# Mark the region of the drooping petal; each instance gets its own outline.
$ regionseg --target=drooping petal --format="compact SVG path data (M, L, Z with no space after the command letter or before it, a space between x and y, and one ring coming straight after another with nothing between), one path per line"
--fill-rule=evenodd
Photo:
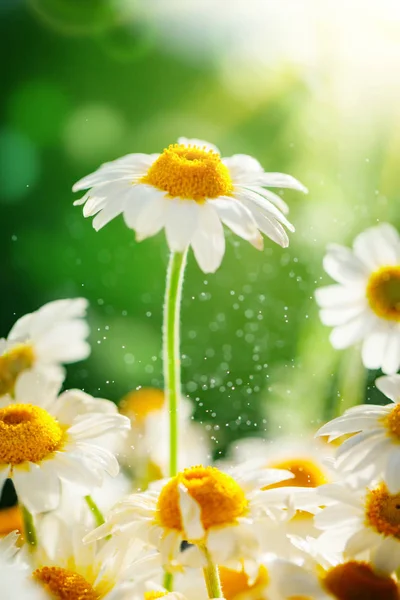
M199 226L192 239L191 245L193 249L196 259L201 269L206 273L212 273L216 271L220 265L225 251L225 239L222 225L217 213L212 207L210 202L205 202L201 207L199 214Z

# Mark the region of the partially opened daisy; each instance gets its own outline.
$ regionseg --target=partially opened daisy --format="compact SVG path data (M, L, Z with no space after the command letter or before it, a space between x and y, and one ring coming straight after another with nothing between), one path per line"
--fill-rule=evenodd
M399 371L400 361L400 238L395 228L389 224L382 224L365 231L355 238L352 250L336 244L331 244L324 259L324 267L327 273L339 283L316 290L316 299L321 308L320 315L322 322L326 325L334 327L330 337L332 345L336 348L344 348L362 341L362 357L364 365L370 369L381 369L386 375Z
M266 189L266 187L291 188L305 192L306 188L291 176L279 173L266 173L258 161L248 155L235 155L229 158L221 158L218 148L202 140L179 138L177 144L172 144L160 154L131 154L103 165L95 172L85 177L74 185L73 191L90 190L74 204L84 204L84 216L94 216L93 225L97 231L122 212L128 227L136 231L137 240L141 240L154 235L164 228L171 252L182 252L190 245L203 272L214 272L219 266L224 255L225 245L222 223L226 224L231 230L261 251L263 245L262 232L284 248L290 243L284 228L295 230L283 214L289 210L280 196Z
M34 379L37 374L44 375L48 377L59 377L64 371L62 364L75 362L86 358L90 352L90 347L86 340L89 333L88 325L84 319L88 303L84 298L78 298L55 301L46 304L36 311L26 315L17 320L6 339L0 339L0 396L13 393L15 385L19 378Z
M392 402L385 406L365 404L348 409L343 415L327 423L319 430L318 435L328 435L330 440L333 440L347 434L357 434L344 441L336 451L336 467L344 472L361 473L364 480L371 482L378 478L383 479L392 493L400 493L400 375L379 377L376 381L376 385Z
M128 580L125 572L126 564L121 553L117 556L109 554L105 557L103 549L94 543L84 545L82 540L87 530L82 524L70 521L66 522L62 519L50 515L44 517L38 530L39 543L34 553L31 557L32 569L29 577L37 582L45 593L45 598L64 600L126 600L134 597L135 583Z
M26 506L30 511L39 512L54 509L58 504L60 493L60 479L81 489L83 496L102 484L104 472L117 476L119 469L118 462L110 451L101 446L102 436L110 432L117 433L130 427L128 418L118 414L115 406L111 401L97 399L77 390L66 391L57 397L59 383L45 379L42 383L37 379L30 381L19 379L15 387L15 397L3 396L0 401L0 487L2 488L7 478L12 478L20 503Z
M318 547L322 553L339 551L343 550L346 558L365 559L372 560L377 571L389 573L396 571L400 566L400 494L390 494L385 484L381 483L370 489L354 489L344 482L332 484L327 484L319 488L319 492L323 498L327 499L327 506L320 511L315 517L316 527L324 531L317 541Z
M131 539L139 537L160 551L163 564L170 570L181 569L181 565L204 566L206 556L217 564L240 568L240 563L245 560L251 561L256 559L260 548L257 527L258 521L264 519L282 520L289 505L294 488L284 488L261 491L262 486L278 482L291 477L289 472L276 469L257 470L246 464L228 474L214 467L197 466L184 470L164 484L160 491L151 490L133 495L118 503L108 516L106 523L88 536L88 540L104 537L110 534L124 535ZM193 546L182 551L182 541L190 542ZM298 488L298 492L303 492L303 488Z
M275 595L270 597L279 600L293 600L297 599L312 600L399 600L400 596L396 580L388 573L377 571L373 563L353 560L340 562L327 569L322 569L317 563L314 569L308 568L280 558L271 561L269 566L271 585L274 589Z

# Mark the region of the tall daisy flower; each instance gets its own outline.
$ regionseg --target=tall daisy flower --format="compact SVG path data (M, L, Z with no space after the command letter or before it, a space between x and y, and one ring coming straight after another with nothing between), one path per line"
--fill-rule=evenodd
M168 455L165 451L169 444L169 411L164 391L154 388L142 388L128 393L124 396L119 404L119 411L131 420L131 428L127 435L121 442L119 454L119 461L133 475L136 485L144 490L150 482L168 476ZM207 464L210 459L210 450L209 439L203 427L192 420L193 406L190 400L182 397L179 410L180 432L179 437L181 450L178 456L178 469L182 469L196 464Z
M317 565L311 569L280 558L271 561L270 566L271 585L274 589L275 595L269 597L273 599L286 600L302 599L313 600L399 600L399 593L396 580L388 573L377 571L372 563L364 561L343 561L327 569L323 569Z
M204 566L209 558L217 564L236 567L243 560L256 561L260 547L257 535L257 524L259 520L266 519L283 520L293 489L284 488L261 491L261 486L279 482L292 476L289 472L276 469L254 470L247 464L227 474L214 467L196 466L183 471L163 485L159 491L152 490L131 496L117 504L108 516L106 523L87 536L87 540L97 539L111 534L140 537L147 543L157 548L161 555L162 562L168 570L180 569L182 565L191 566ZM193 546L182 551L183 541L189 542Z
M86 358L90 352L90 347L86 340L89 333L88 325L84 319L88 303L84 298L78 298L55 301L46 304L36 311L19 318L8 335L7 339L0 339L0 396L6 394L12 394L16 384L21 377L32 381L38 374L48 377L62 377L64 373L62 364L75 362Z
M225 251L225 244L222 224L226 225L235 233L260 250L264 247L261 232L285 248L289 242L284 228L295 231L284 215L289 210L280 196L266 189L266 187L291 188L304 192L308 191L303 185L291 176L279 173L266 173L258 161L248 155L235 155L229 158L222 158L217 147L203 140L182 138L159 154L131 154L103 165L96 171L77 182L72 191L89 190L75 205L84 205L84 217L94 216L93 225L97 231L122 212L126 225L136 231L137 240L142 240L156 234L164 228L171 252L182 252L191 245L200 268L206 273L216 271L220 265Z
M388 224L382 224L365 231L355 238L352 250L336 244L329 245L324 261L324 269L338 283L316 290L316 299L321 308L320 315L322 322L326 325L334 327L330 337L333 347L341 349L362 341L362 361L368 369L381 369L386 375L399 371L400 361L400 238L395 228Z
M319 430L317 435L328 435L330 440L334 440L348 434L355 434L345 441L341 445L336 451L336 467L344 472L361 473L364 480L371 482L378 478L382 478L387 485L391 493L400 493L400 375L392 375L378 378L375 383L379 390L383 392L392 402L385 406L364 404L349 409L341 416L327 423Z
M328 500L327 505L315 517L315 525L323 531L317 541L318 548L323 553L343 550L346 558L362 559L366 558L371 559L377 571L390 573L396 571L400 566L400 494L391 494L385 484L381 483L370 489L355 489L344 483L325 484L319 488L319 494Z
M111 401L97 399L77 390L66 391L57 397L59 384L48 380L42 382L19 379L15 387L14 397L4 396L0 399L0 483L1 489L8 477L12 479L20 502L30 511L39 512L54 509L58 504L60 493L60 479L78 487L84 493L89 494L91 490L101 485L104 472L117 476L119 468L116 458L110 451L100 446L102 436L110 432L118 432L130 427L129 419L118 414L115 406Z

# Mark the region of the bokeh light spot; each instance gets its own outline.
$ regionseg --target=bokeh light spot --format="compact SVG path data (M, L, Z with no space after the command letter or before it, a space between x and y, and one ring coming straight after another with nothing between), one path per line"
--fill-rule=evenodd
M5 129L0 132L0 177L2 184L1 198L3 202L12 202L20 199L29 192L31 187L36 183L39 175L39 159L37 151L35 147L27 137L20 133L10 129Z
M57 87L50 83L38 81L33 81L24 84L20 87L10 96L8 109L10 122L17 129L25 134L40 146L48 145L58 141L68 110L68 101L64 93Z
M102 160L106 157L118 152L126 127L122 116L112 108L102 105L86 105L81 107L73 113L67 124L64 135L64 141L66 149L70 156L75 160L80 162L84 161L89 163L98 160Z

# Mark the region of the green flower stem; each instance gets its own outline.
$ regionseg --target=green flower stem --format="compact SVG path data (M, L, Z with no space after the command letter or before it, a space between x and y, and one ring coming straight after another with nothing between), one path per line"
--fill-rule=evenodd
M173 588L173 575L170 573L166 571L164 573L163 583L163 587L169 592L171 592Z
M169 407L170 440L169 467L169 475L172 477L176 475L178 470L178 425L179 403L181 389L180 334L180 309L184 270L185 268L187 252L182 253L171 253L167 275L164 310L163 343L164 388Z
M223 595L219 575L218 567L214 564L208 551L204 546L202 549L205 557L207 561L207 566L203 568L203 572L209 598L223 598Z
M21 505L21 509L23 522L23 530L25 539L27 543L33 550L37 545L37 534L35 526L33 517L29 510L23 505Z
M84 497L84 498L89 508L93 514L94 520L97 527L105 523L105 521L104 517L102 513L93 499L90 495L88 495Z

